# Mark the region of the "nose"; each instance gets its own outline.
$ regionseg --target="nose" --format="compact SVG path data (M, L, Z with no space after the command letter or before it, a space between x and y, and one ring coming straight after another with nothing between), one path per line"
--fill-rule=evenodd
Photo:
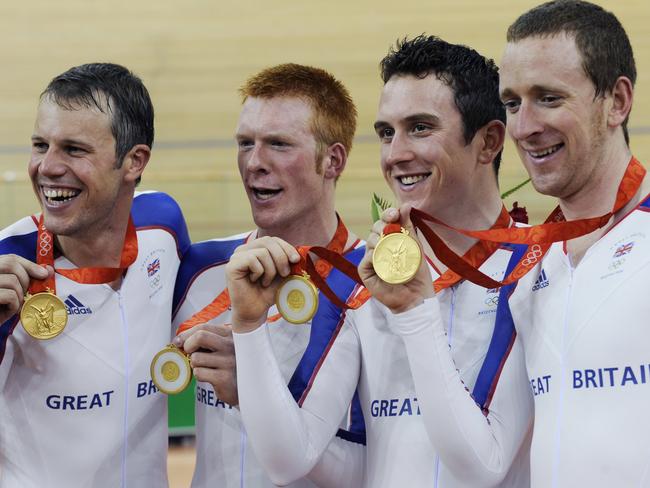
M412 160L414 158L414 154L410 146L408 138L406 135L396 131L386 149L385 163L388 165L393 165L398 163Z
M45 153L41 155L40 162L37 162L38 166L38 173L46 177L59 177L66 173L66 166L59 154L57 154L56 148L50 146Z
M248 172L254 173L259 172L264 172L268 171L268 166L261 144L256 144L245 153L241 155L244 159L243 161L245 169Z
M540 118L539 110L533 104L522 101L518 109L515 113L508 113L507 118L507 127L512 138L517 141L526 139L543 131L543 125Z

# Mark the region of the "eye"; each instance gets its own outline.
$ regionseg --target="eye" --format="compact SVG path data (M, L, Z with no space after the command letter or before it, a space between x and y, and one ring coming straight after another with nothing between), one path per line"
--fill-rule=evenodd
M554 106L558 105L561 100L561 97L554 95L546 94L541 97L540 100L541 103L548 106Z
M35 152L40 153L46 153L49 147L47 143L42 142L38 142L36 141L32 143L32 147Z
M393 128L388 127L384 127L376 130L378 136L381 141L390 141L394 135L395 132Z
M239 150L245 150L249 149L253 147L253 142L250 140L245 139L241 139L237 141Z
M65 151L69 154L74 155L79 155L84 154L88 151L80 147L76 146L67 146Z
M270 143L271 146L277 148L285 148L290 146L290 144L284 141L280 140L271 140Z
M515 99L510 99L512 100L506 100L502 103L505 109L508 113L516 113L519 107L520 103L520 101Z
M417 133L424 132L430 130L430 126L426 124L422 123L417 123L413 126L412 131L413 133Z

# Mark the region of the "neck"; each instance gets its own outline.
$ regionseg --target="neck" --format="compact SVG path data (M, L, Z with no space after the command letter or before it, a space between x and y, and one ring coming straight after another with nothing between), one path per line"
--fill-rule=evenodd
M627 146L613 145L611 150L607 151L586 182L580 189L568 196L559 199L559 205L567 220L573 220L598 216L611 212L614 206L619 186L631 157L631 152Z
M427 212L447 224L456 228L472 230L478 230L489 229L499 217L503 204L495 184L493 185L485 185L487 191L479 191L461 196L452 204L433 212ZM430 224L432 228L451 250L460 255L464 254L475 244L477 240L437 224ZM428 257L435 260L433 252L425 245L425 251Z
M97 223L90 228L84 229L82 233L65 236L56 236L57 243L63 255L77 267L118 267L120 263L130 211L130 200L128 205L121 209L116 209L111 213L110 222Z
M302 218L297 219L289 224L281 227L272 227L258 228L257 232L257 236L270 236L279 237L294 246L327 246L333 237L336 231L338 223L335 211L333 199L313 209L313 211ZM348 242L345 248L352 242L353 236L349 232Z

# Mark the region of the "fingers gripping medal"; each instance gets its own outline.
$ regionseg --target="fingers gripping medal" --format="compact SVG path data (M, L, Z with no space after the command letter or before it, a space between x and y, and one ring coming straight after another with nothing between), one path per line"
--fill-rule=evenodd
M387 224L373 252L372 261L374 269L380 279L389 284L401 284L406 283L414 277L420 265L422 258L422 254L418 243L409 233L406 229L402 228L399 224Z
M24 329L31 337L42 340L54 338L62 332L67 324L68 314L65 306L62 300L55 295L55 279L53 275L45 281L35 280L31 284L20 312L20 320ZM52 265L54 261L53 254L54 243L52 234L44 227L41 216L38 234L37 263L43 265L47 264Z
M173 344L168 344L153 357L150 366L151 378L158 389L165 394L178 394L187 388L191 381L193 374L189 357L182 349ZM229 290L225 289L215 299L206 306L180 325L177 331L177 335L197 325L206 323L227 311L230 305Z
M184 390L189 384L192 378L192 371L189 358L183 351L173 344L169 344L155 355L150 366L150 371L152 380L159 390L166 394L177 394Z
M20 313L20 320L23 327L28 334L37 339L51 339L62 333L68 322L68 312L62 300L56 296L56 285L55 276L53 275L45 280L32 280ZM137 236L133 221L129 218L119 266L114 268L96 267L69 269L54 269L55 273L62 275L69 279L78 283L89 284L97 284L108 283L118 278L135 260L138 253ZM39 265L54 267L54 236L45 226L41 215L38 226L36 261Z
M276 304L278 311L287 322L294 324L302 324L310 321L317 311L318 305L318 290L311 280L309 275L305 270L306 255L309 251L309 247L300 247L298 250L301 256L300 262L292 267L292 274L285 278L276 292Z
M33 295L28 293L20 312L20 321L25 331L34 338L43 340L50 339L59 335L64 329L67 324L68 316L64 303L48 289L46 291L37 293Z

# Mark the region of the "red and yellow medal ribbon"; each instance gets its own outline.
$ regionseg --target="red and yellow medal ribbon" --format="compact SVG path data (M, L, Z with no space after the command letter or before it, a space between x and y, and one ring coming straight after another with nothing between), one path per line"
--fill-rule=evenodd
M320 253L326 254L331 252L337 255L344 261L349 264L350 263L339 255L343 252L348 238L348 231L340 217L337 216L337 228L331 240L328 244L326 248L313 248L308 246L303 246L296 249L301 253L301 262L296 265L292 266L292 273L301 275L303 269L311 276L317 276L323 282L330 272L334 264L322 259L315 263L307 256L310 250L316 249ZM177 331L177 335L197 325L203 324L218 317L230 308L230 299L228 290L224 289L214 300L193 315L187 320L180 324ZM281 317L280 313L267 318L267 322L275 322ZM320 252L319 249L325 250Z
M106 267L89 267L70 269L53 268L55 272L76 282L86 284L98 284L109 283L119 278L128 267L136 260L138 253L138 246L136 230L131 218L129 218L124 243L121 254L119 267L112 268ZM36 257L37 264L54 266L54 235L44 226L42 214L38 222L38 227ZM49 290L52 294L56 293L55 277L52 276L44 280L31 280L29 291L31 295Z
M438 258L450 269L464 278L486 288L497 288L514 282L521 278L541 260L554 242L570 240L590 233L606 225L614 214L627 205L638 191L646 173L645 169L636 158L632 157L618 188L615 202L611 211L598 217L567 221L561 211L559 206L549 215L544 224L528 227L514 227L474 231L455 228L417 209L412 209L410 217L414 225L424 236ZM444 226L462 234L492 243L526 244L528 249L508 276L502 281L494 280L478 270L476 265L472 265L452 251L424 221L432 222Z
M499 248L499 244L487 241L478 241L463 255L462 259L474 266L479 267ZM463 279L463 276L449 269L432 282L436 293L444 289L454 285ZM362 288L353 298L348 301L348 307L355 309L359 307L369 299L371 295L367 288ZM511 217L504 206L491 229L499 229L509 227L512 223ZM398 224L387 224L384 229L383 234L387 234L393 232L399 232L402 227Z

